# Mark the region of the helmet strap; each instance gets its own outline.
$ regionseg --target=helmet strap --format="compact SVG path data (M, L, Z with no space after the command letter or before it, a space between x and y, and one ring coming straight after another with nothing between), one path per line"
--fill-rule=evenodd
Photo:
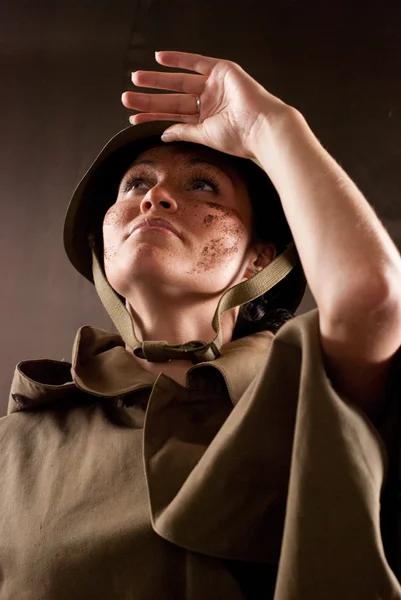
M102 303L124 341L137 357L153 362L166 362L174 359L189 360L194 364L213 360L221 355L222 335L220 318L223 313L233 308L251 301L267 292L283 279L300 261L293 241L288 245L286 249L269 264L255 275L227 290L220 299L212 321L212 326L217 336L209 343L195 340L182 344L169 345L167 341L150 341L140 342L135 335L132 318L122 300L109 283L96 254L94 239L91 235L89 239L92 256L92 267L95 286Z

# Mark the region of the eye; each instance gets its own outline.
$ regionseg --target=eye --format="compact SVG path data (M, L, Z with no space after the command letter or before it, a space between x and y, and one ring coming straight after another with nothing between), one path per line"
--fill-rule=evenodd
M123 193L126 193L132 190L135 190L140 189L139 185L148 185L144 180L144 179L139 178L136 176L130 176L123 184L122 189Z
M190 180L190 184L197 190L204 191L211 191L204 188L205 184L211 188L214 193L220 193L220 186L218 182L215 178L211 177L203 177L202 178L196 177Z
M204 173L194 173L193 175L186 183L192 190L210 192L217 194L220 192L220 185L217 179L210 175L205 176ZM152 177L152 181L150 181L149 177L142 177L137 173L132 173L121 185L121 192L125 194L132 191L145 191L155 183Z
M139 189L141 185L148 185L141 179L137 179L133 181L130 186L130 189Z
M208 182L204 181L195 181L193 185L194 188L198 190L200 189L204 189L203 186L206 185L210 187L213 187Z

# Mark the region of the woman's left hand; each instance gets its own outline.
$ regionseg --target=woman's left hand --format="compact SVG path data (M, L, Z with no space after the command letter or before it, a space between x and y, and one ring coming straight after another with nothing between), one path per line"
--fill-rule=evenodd
M208 57L201 55L175 51L161 51L156 54L156 59L161 65L194 71L202 74L176 73L169 73L158 71L136 71L132 76L132 81L136 86L174 91L179 93L171 94L124 92L121 99L125 107L143 112L129 118L133 125L157 120L180 121L183 125L175 125L165 130L171 135L167 140L162 136L163 141L184 141L202 144L223 152L245 158L254 158L253 147L254 141L266 120L272 123L276 118L295 110L265 89L237 64L232 61ZM200 114L197 113L196 97L200 97Z

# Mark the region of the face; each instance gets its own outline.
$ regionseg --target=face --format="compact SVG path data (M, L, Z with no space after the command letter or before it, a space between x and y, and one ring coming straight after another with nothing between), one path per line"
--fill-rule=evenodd
M225 160L212 150L199 145L169 144L152 148L140 154L122 178L116 200L105 215L103 226L105 272L110 284L125 298L134 285L148 285L160 290L167 289L179 297L184 291L209 295L221 292L242 280L249 260L252 211L245 184ZM175 228L175 233L167 229L158 227L141 227L133 231L134 226L140 223L151 223L150 219L162 219Z

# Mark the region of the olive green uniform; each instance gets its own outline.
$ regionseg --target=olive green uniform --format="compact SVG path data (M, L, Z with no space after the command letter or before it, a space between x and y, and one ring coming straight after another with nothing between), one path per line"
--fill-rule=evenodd
M386 525L390 533L382 532L380 519L389 523L391 501L380 506L390 482L394 451L400 443L398 412L400 353L394 358L383 413L375 425L357 408L336 393L325 373L319 341L317 308L286 323L276 335L264 331L227 343L216 361L196 365L189 369L186 388L162 373L156 378L133 359L119 336L89 327L80 328L74 345L72 363L43 360L22 362L16 368L7 415L0 420L0 600L242 600L249 598L284 600L401 600L401 588L384 552L383 539L390 540L397 521Z

